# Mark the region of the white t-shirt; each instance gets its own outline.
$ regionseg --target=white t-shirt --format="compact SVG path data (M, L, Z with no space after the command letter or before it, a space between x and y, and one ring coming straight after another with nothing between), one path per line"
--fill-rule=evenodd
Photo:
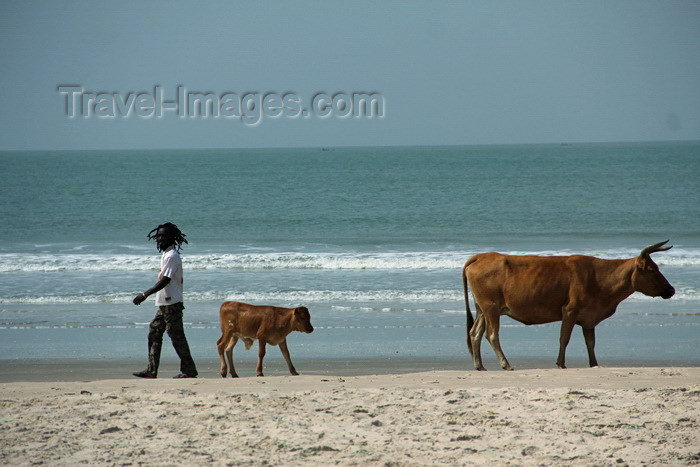
M167 286L156 293L156 306L169 305L181 302L183 301L183 274L181 258L179 252L171 245L162 255L158 280L164 277L170 278L170 282Z

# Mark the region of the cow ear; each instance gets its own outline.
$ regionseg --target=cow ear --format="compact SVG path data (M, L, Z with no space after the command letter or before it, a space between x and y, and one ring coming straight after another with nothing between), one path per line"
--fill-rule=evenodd
M653 260L652 260L650 256L646 255L647 256L641 256L637 258L635 264L637 269L644 270L649 270L651 271L656 269L657 267Z
M648 256L642 255L641 255L636 258L635 265L637 269L645 269L647 264L647 260Z

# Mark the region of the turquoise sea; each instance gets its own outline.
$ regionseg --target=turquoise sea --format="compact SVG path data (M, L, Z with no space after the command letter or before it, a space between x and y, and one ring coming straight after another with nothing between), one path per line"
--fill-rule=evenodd
M550 255L582 253L607 258L631 258L649 244L669 239L674 249L653 256L678 293L669 301L634 295L598 327L597 356L602 365L700 365L700 142L662 143L443 147L339 148L224 150L0 152L0 362L46 359L117 359L145 363L147 325L156 310L151 300L136 308L130 298L154 284L160 255L145 234L162 222L176 222L190 242L181 250L185 272L185 328L196 361L217 361L218 307L224 299L285 306L308 305L316 330L312 335L292 334L289 345L294 360L334 359L449 360L466 369L473 369L465 344L465 310L460 268L472 254L488 251ZM558 324L527 327L503 317L501 340L504 351L516 368L535 366L554 367L558 343ZM569 366L586 366L585 347L577 329L567 352ZM487 368L499 368L493 353L485 340L482 351ZM237 349L237 359L255 360L256 352ZM162 358L176 358L166 339ZM265 360L282 360L274 348Z

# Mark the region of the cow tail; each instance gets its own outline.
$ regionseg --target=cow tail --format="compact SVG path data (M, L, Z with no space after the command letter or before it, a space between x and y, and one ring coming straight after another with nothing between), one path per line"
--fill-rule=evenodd
M464 294L466 306L466 340L468 349L470 354L473 354L471 337L470 336L470 332L474 324L474 318L471 312L469 303L468 290L467 269L467 265L465 265L462 271L463 281Z

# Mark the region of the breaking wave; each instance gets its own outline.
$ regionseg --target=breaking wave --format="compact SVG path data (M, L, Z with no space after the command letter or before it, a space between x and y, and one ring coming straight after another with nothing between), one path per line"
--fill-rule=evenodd
M399 252L377 253L293 253L225 254L183 255L183 263L188 271L207 270L295 270L404 270L437 269L459 269L469 257L478 252L458 251L456 252ZM145 271L154 269L154 257L149 255L136 255L60 254L0 254L0 273L32 272L91 271ZM662 267L700 267L700 249L676 249L655 256L655 261ZM634 257L638 251L620 249L589 253L605 259L617 259ZM517 251L507 252L511 254L562 255L574 254L570 251L537 251L531 252Z
M461 289L413 289L409 291L396 289L382 290L292 290L270 291L194 291L185 293L187 302L220 302L229 300L259 303L271 302L282 303L376 303L378 309L382 309L381 303L404 303L411 304L450 303L463 304L464 296ZM0 304L55 305L109 303L128 303L133 299L134 293L79 294L31 295L0 298ZM700 301L700 293L692 287L679 288L672 299L674 301ZM648 301L661 299L644 296L635 292L627 301ZM464 312L460 305L459 312Z

